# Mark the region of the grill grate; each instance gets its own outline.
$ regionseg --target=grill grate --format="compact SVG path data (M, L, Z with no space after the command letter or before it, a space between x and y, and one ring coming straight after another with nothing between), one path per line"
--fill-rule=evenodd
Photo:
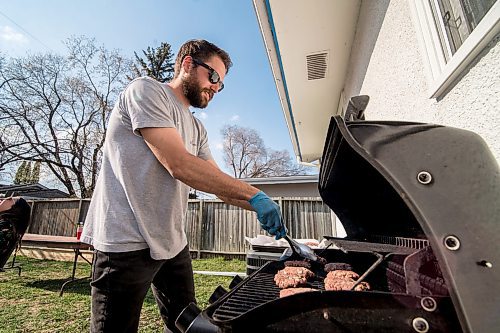
M213 318L222 321L233 319L256 307L279 298L280 289L276 285L274 281L275 272L270 272L260 271L251 278L245 284L240 287L214 311ZM314 280L309 282L307 286L324 291L324 284L320 281Z
M279 288L274 283L274 273L259 272L244 285L239 288L235 293L216 309L213 315L214 319L222 321L232 319L256 307L279 297Z
M223 299L214 309L211 317L215 320L223 322L232 320L266 303L271 302L279 298L280 289L275 285L274 278L276 272L284 267L284 263L279 261L269 262L231 291L227 298ZM372 290L387 291L398 293L407 293L405 271L403 265L403 261L406 255L395 255L392 260L385 263L383 271L378 273L382 275L382 280L375 274L369 282L371 284ZM447 289L443 281L433 265L429 264L427 269L423 270L419 275L419 294L430 295L447 295ZM415 239L402 239L398 237L397 241L407 244L408 248L414 249L426 244L423 240ZM316 278L309 281L306 286L320 290L324 290L324 284L319 272L316 272ZM395 247L394 243L396 239L392 237L378 246L390 244Z

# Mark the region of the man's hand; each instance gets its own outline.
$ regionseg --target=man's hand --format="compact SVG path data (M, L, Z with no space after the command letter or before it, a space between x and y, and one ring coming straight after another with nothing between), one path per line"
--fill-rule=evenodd
M282 219L279 206L270 198L269 198L264 192L260 191L250 198L249 202L253 209L257 212L257 216L262 228L272 235L275 235L275 239L278 240L286 235L286 229L281 221Z

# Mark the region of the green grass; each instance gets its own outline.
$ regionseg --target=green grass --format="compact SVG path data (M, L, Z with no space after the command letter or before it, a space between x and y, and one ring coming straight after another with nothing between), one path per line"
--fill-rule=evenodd
M24 257L19 257L15 260L22 265L22 272L20 278L17 274L17 270L8 270L0 273L0 333L23 332L89 332L90 304L90 292L89 279L81 280L67 286L62 297L58 297L61 285L69 278L71 272L72 262L63 262L48 260L41 260ZM194 278L198 305L202 309L208 306L208 299L217 286L221 285L227 289L232 277L211 276L195 274ZM139 332L162 332L164 327L150 289L144 302L141 314ZM199 270L245 272L245 262L237 260L225 260L221 258L193 260L193 270ZM77 265L77 277L90 276L90 266L83 262Z

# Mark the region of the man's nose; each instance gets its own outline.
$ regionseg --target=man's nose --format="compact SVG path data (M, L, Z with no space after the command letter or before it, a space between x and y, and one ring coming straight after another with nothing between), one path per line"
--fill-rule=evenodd
M214 94L218 93L220 88L220 84L219 82L217 83L211 84L210 88Z

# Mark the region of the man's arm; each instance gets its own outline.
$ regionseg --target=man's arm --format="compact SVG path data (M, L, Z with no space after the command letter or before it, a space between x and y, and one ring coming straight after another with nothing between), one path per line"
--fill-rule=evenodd
M251 206L247 200L242 200L234 199L222 196L218 196L220 199L229 204L243 208L249 210L253 210L252 206ZM220 169L214 160L210 160L206 161L208 162L218 169L220 170Z
M215 164L204 160L191 154L185 149L183 141L178 132L175 128L144 128L140 130L142 136L158 160L169 172L174 178L184 183L193 188L206 192L215 194L226 202L240 206L240 207L252 210L251 206L246 202L260 190L244 182L237 180L221 171Z
M179 180L191 187L202 191L215 194L226 202L232 204L255 211L262 228L278 239L286 235L286 229L283 225L279 206L263 192L248 184L232 177L219 170L215 163L206 161L191 154L185 148L182 139L175 128L142 128L141 133L150 148L158 160L170 173L174 178Z

